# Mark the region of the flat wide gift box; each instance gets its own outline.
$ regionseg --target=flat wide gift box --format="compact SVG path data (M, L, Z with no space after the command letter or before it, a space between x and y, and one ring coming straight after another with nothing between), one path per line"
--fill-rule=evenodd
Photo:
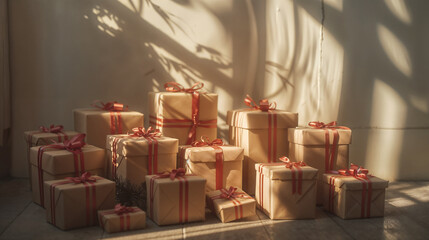
M315 218L316 210L316 182L318 170L308 166L294 167L291 169L286 167L284 163L270 163L265 164L256 164L255 169L257 170L256 181L256 192L255 197L259 208L268 216L272 219L310 219Z
M323 174L328 171L348 168L349 161L349 144L351 144L351 135L352 133L350 129L330 129L326 128L322 129L306 127L295 128L289 129L289 153L288 157L293 161L297 162L302 161L309 165L319 170L317 188L317 205L323 205ZM334 130L338 133L337 138L334 138Z
M82 172L86 171L96 175L103 176L105 163L105 150L91 145L86 145L81 148L83 159L80 155L75 157L75 154L67 150L61 150L50 148L44 149L41 159L39 161L39 149L41 146L32 147L30 151L30 158L32 173L32 195L33 201L43 207L43 181L62 179L66 177L70 177L79 176ZM43 149L46 146L42 146Z
M144 229L146 226L146 213L138 207L127 207L117 204L114 209L98 211L99 222L101 227L108 233L111 233Z
M189 145L193 141L200 139L202 135L214 140L217 135L217 119L218 111L217 109L218 95L213 93L200 93L196 90L185 92L182 86L183 91L163 92L150 92L148 95L150 119L150 125L155 128L159 129L162 135L179 139L179 145ZM167 85L165 89L170 90Z
M66 179L49 181L45 181L44 185L44 189L46 212L47 221L52 224L63 230L92 226L97 225L98 223L97 210L112 209L115 205L115 183L109 180L96 176L84 177L76 177L73 179Z
M164 175L146 175L147 197L147 214L157 225L167 225L199 221L205 221L205 187L206 181L204 178L197 176L178 176L171 179L169 174Z
M116 176L121 179L126 179L130 181L130 183L140 185L145 182L145 176L164 172L176 169L177 154L178 148L178 140L176 139L162 136L148 139L144 137L134 137L127 135L109 135L107 138L106 144L108 164L107 171L108 178L113 180Z

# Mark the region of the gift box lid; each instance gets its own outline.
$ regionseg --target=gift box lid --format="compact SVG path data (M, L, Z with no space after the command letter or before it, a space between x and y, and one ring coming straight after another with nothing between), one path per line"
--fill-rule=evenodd
M74 109L73 112L75 113L79 113L85 115L85 116L100 115L110 116L110 111L108 111L96 108L81 108L77 109ZM126 110L128 111L117 111L123 116L134 116L138 115L139 116L143 116L143 113L141 113L136 111L132 111Z
M97 180L90 185L94 185L97 187L105 187L109 188L110 191L106 192L102 195L106 196L110 195L108 193L112 191L115 191L115 182L112 181L98 176L93 176L91 177L95 177ZM89 184L75 183L71 182L69 183L56 185L55 187L57 191L73 191L87 187L85 186ZM60 179L62 180L57 180L45 181L44 186L48 186L66 181L68 180L66 179Z
M202 147L190 147L186 149L185 155L185 159L189 160L192 162L215 162L216 160L216 152L219 151L210 146L206 146ZM243 148L230 145L219 146L222 149L224 161L242 161L244 158L244 150Z
M274 180L292 180L292 171L291 169L286 167L287 166L283 163L262 163L264 164L257 163L259 164L255 164L255 168L257 172L257 173L261 173L269 178L269 179ZM309 166L303 166L301 167L300 167L302 171L302 179L307 180L315 180L317 177L318 170ZM294 167L295 173L297 173L296 169L298 168Z
M74 136L75 136L80 133L73 131L64 131L59 135L55 133L45 132L41 132L36 130L34 131L26 131L24 132L25 140L28 142L30 140L32 145L36 146L40 145L43 140L43 144L49 144L53 143L52 140L56 142L60 142L64 141L64 134L68 136L69 139ZM59 140L59 136L61 137L61 141ZM29 138L31 135L31 140Z
M297 128L290 128L288 131L288 138L289 142L298 144L303 145L325 145L325 129L319 129L307 127L299 127ZM352 132L351 130L341 129L337 129L339 136L339 140L338 144L351 144L351 140ZM328 130L329 132L329 136L330 144L333 144L334 134L332 130Z
M174 178L172 181L169 177L164 177L166 178L155 178L154 183L158 184L156 185L173 184L171 183L177 184L182 181L178 178ZM186 178L187 182L206 182L206 179L200 176L192 175L185 175L187 176L181 177L181 179ZM156 176L158 175L146 175L145 180L146 178L146 182L150 181L152 177Z
M131 137L126 134L121 134L119 135L108 135L106 143L106 149L112 151L113 141L117 139L116 153L121 155L130 157L133 156L139 156L148 155L149 146L149 142L146 138L142 137ZM178 149L178 139L167 137L162 136L155 138L158 143L158 154L172 154L177 153Z
M363 186L362 181L355 178L356 177L350 176L345 176L337 174L323 174L323 181L328 184L330 184L330 180L332 183L332 178L330 177L335 177L335 181L333 181L335 186L336 187L341 188L347 190L362 190ZM388 181L379 178L374 176L370 176L369 179L372 185L372 189L384 189L388 187Z
M270 110L269 112L265 112L260 110L256 110L248 108L248 109L231 110L227 112L227 124L230 126L247 129L264 129L269 128L270 122L270 115L275 114L276 116L276 122L277 128L287 128L294 127L298 125L298 113L294 113L282 110Z

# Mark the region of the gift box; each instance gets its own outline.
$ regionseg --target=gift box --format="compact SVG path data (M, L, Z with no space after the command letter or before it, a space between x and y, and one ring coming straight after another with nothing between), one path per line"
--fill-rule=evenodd
M44 186L44 190L47 221L61 229L65 230L83 227L98 225L97 210L112 209L115 205L115 183L109 180L95 176L95 177L88 173L84 173L79 177L70 178L59 180L45 181Z
M167 92L149 92L149 103L150 123L153 128L157 128L165 136L171 137L179 139L179 145L188 145L202 136L206 136L211 139L215 139L217 134L217 103L218 95L211 93L203 93L198 91L203 87L203 83L198 83L191 88L185 89L178 83L170 82L165 85Z
M137 207L128 207L117 204L114 209L98 211L99 221L100 225L106 232L111 233L127 231L135 230L144 229L146 225L146 213Z
M349 219L375 217L380 217L384 216L385 190L388 186L388 181L372 176L368 175L367 170L352 164L350 170L338 170L339 174L331 173L323 174L323 205L325 209L344 219Z
M184 154L179 154L179 164L183 165L184 162L188 173L189 173L204 177L207 181L206 188L207 192L233 186L241 188L242 186L242 174L243 148L229 145L223 145L222 139L217 139L212 142L208 141L196 141L190 146L180 146L179 152L184 152Z
M293 128L297 126L298 122L298 114L280 110L275 110L275 104L270 105L266 99L260 101L260 105L250 104L253 100L248 96L245 101L250 108L230 111L227 114L227 123L229 126L229 142L230 144L244 148L243 175L243 190L252 195L255 193L255 163L267 163L276 162L278 158L288 154L288 128Z
M228 222L256 215L256 201L251 197L240 189L231 186L229 189L223 189L212 191L207 193L207 200L209 208L213 211L222 222Z
M143 127L143 119L144 117L142 113L134 111L129 111L121 104L114 102L109 102L101 105L93 105L97 108L81 109L74 109L74 124L75 130L86 134L86 143L102 148L105 148L106 144L106 135L123 134L130 132L133 127Z
M303 163L288 163L278 163L256 164L255 169L257 170L256 181L256 190L255 197L259 208L268 216L272 219L308 219L315 218L316 208L316 189L317 169L307 166Z
M325 124L321 122L311 122L308 124L312 127L302 127L289 129L289 158L293 161L297 162L302 161L315 168L319 169L317 188L317 204L320 205L323 203L323 173L333 170L343 169L347 167L349 163L349 145L351 142L351 129L344 127L336 126L336 122Z
M159 132L155 132L150 129L147 131L143 128L133 128L133 135L112 135L108 136L106 145L108 158L108 169L107 173L110 179L115 179L116 177L129 180L133 184L140 185L145 182L145 176L169 171L176 169L176 165L178 146L178 140L173 138L165 137L161 136Z
M91 145L86 145L81 141L84 137L83 133L74 137L73 138L62 143L33 147L30 150L30 158L32 174L32 197L34 202L44 207L43 182L51 180L61 179L68 177L78 176L85 171L102 176L104 172L105 158L105 152L104 150Z
M170 173L146 176L147 196L147 211L148 215L153 221L159 225L166 225L190 222L201 221L205 221L205 188L206 180L202 177L191 175L185 175L185 169L177 169L179 170L174 170Z

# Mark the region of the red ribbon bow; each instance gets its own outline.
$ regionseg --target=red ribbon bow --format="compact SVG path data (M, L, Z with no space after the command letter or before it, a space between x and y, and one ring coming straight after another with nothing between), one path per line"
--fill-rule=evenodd
M338 174L345 176L353 176L357 177L366 178L369 176L369 170L355 164L351 163L351 165L349 169L342 169L338 170ZM336 171L331 171L334 172Z
M210 139L208 137L204 136L202 136L200 141L195 141L191 143L191 146L194 147L212 146L223 146L224 144L222 139L217 138L210 142Z
M152 138L157 137L161 137L161 131L160 133L159 129L154 129L151 127L150 126L147 130L143 127L137 127L132 129L132 133L128 133L129 136L136 137Z
M186 170L183 168L179 168L177 169L173 169L171 172L167 171L163 173L159 174L157 174L158 177L156 178L170 178L172 180L179 177L184 177L186 174Z
M40 126L39 128L41 132L50 133L60 133L62 132L64 128L63 125L59 125L55 126L56 125L52 124L48 127L50 128L43 127L45 126Z
M301 168L301 167L306 166L307 166L304 162L300 161L301 162L291 162L290 159L285 156L282 157L278 159L284 163L285 163L286 168L287 168L291 169L292 179L292 194L296 194L294 193L298 192L298 194L302 194L302 182L303 174ZM295 169L296 169L298 176L297 178L296 176Z
M127 213L131 213L136 211L136 208L130 207L125 206L120 204L116 204L114 210L114 212L118 215L126 214Z
M93 105L92 103L91 105L97 108L107 111L124 111L128 110L128 106L117 102L118 101L114 101L103 103L102 101L96 100L98 101L94 101ZM97 104L100 103L100 105Z
M68 140L66 140L62 143L56 143L56 142L52 145L58 145L59 147L63 146L63 149L65 149L71 152L82 150L80 149L87 144L84 142L85 134L79 134Z
M192 93L197 92L204 87L204 84L202 82L198 82L194 84L191 88L184 88L181 84L174 82L168 82L164 84L164 86L165 90L169 92L181 92Z
M309 122L308 125L313 128L321 129L326 128L336 128L337 126L337 122L335 121L333 121L329 123L325 124L324 122L316 121L311 121L313 122Z
M276 102L269 103L268 99L263 99L259 101L259 105L248 95L246 95L246 97L244 101L247 106L253 109L258 109L262 111L266 112L270 110L275 110L276 108Z
M285 163L287 168L300 167L307 166L307 164L302 161L298 162L291 162L289 158L285 156L281 157L280 156L279 160Z
M66 179L70 180L70 182L72 182L76 184L90 182L96 182L97 180L97 178L93 176L92 177L90 172L84 172L81 176L77 177L67 177Z
M225 189L224 190L220 196L220 198L227 199L235 198L239 198L245 196L243 192L237 192L237 188L230 186L229 190Z

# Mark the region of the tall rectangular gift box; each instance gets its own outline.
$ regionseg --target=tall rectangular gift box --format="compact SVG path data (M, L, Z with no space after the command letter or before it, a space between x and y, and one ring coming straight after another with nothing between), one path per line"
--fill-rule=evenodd
M87 143L104 149L106 145L106 135L123 134L130 132L133 127L143 127L143 120L144 116L142 113L134 111L128 111L128 107L116 102L111 102L105 103L101 102L99 106L97 101L94 105L93 103L94 108L78 109L74 109L74 124L75 130L86 134L86 141Z
M64 143L60 143L42 146L32 147L30 151L30 158L32 173L32 197L34 202L44 207L43 182L50 180L62 179L68 177L78 176L83 172L87 171L99 175L103 175L105 162L105 150L91 145L84 145L83 140L85 134L80 134L67 141Z
M133 184L140 185L145 182L145 176L164 172L176 169L176 165L178 146L178 140L176 139L162 136L157 132L147 131L142 128L135 128L132 135L108 135L106 144L108 161L107 174L112 181L117 177L121 179L127 179Z
M61 229L65 230L83 227L98 225L97 210L112 209L115 205L115 183L109 180L96 176L92 176L87 173L81 175L83 176L59 180L45 181L44 186L44 190L47 221Z
M192 87L188 89L183 88L180 84L173 82L165 83L165 88L167 92L150 92L148 98L149 104L150 122L151 126L160 130L163 135L179 139L179 145L188 145L204 136L215 139L217 135L217 107L218 95L213 93L204 93L199 91L203 87L203 83L197 83Z
M323 201L323 205L325 209L344 219L349 219L375 217L379 217L384 216L385 194L385 190L388 186L388 181L367 174L367 170L352 164L351 169L349 170L338 170L339 174L329 173L323 175L323 190L324 196Z
M205 188L206 180L201 177L193 175L184 175L185 171L184 169L179 169L171 171L171 173L156 175L146 175L147 197L147 211L148 215L153 221L159 225L166 225L190 222L201 221L205 221Z
M297 162L302 161L315 168L319 169L317 188L317 204L319 205L323 204L323 174L332 170L335 170L347 168L349 161L349 144L351 144L351 131L348 127L336 126L336 122L325 124L322 122L310 122L308 127L302 127L289 129L289 158L293 161Z
M130 207L124 206L120 204L116 204L114 209L104 210L98 211L99 222L101 227L108 233L112 233L126 231L136 230L140 229L144 229L146 225L146 213L138 207Z
M227 114L227 122L229 126L229 142L230 144L244 148L243 175L243 189L249 194L253 195L255 192L255 163L269 163L276 162L278 158L288 154L288 128L295 128L298 123L298 114L275 109L275 104L269 104L266 99L260 101L260 106L256 105L248 95L244 102L251 108L229 111ZM249 104L253 102L254 105Z
M269 163L267 164L256 164L255 167L257 171L256 180L256 192L255 197L259 208L272 219L306 219L315 218L316 208L316 179L318 170L301 163Z

